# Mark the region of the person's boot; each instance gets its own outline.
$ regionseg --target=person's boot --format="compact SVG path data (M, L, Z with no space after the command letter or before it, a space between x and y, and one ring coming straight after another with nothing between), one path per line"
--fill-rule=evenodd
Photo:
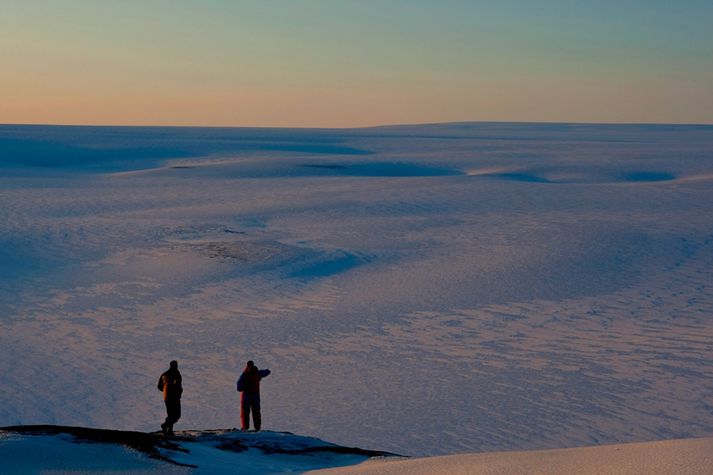
M161 424L161 432L165 435L167 435L167 425L165 422Z
M254 425L255 431L258 432L261 430L261 414L259 410L253 412Z

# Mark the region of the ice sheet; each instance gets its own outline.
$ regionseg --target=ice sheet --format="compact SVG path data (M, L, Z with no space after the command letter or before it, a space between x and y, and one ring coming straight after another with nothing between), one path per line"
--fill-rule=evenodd
M155 380L177 358L185 381L182 427L238 426L238 397L234 383L248 358L274 372L263 384L264 427L312 435L338 443L416 455L493 450L546 448L707 435L713 423L713 127L540 124L439 124L352 130L0 127L0 425L48 423L155 431L165 415Z

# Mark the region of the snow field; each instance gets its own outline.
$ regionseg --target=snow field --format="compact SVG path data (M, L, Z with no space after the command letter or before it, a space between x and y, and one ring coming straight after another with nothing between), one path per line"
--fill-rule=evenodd
M0 425L47 423L156 431L164 415L155 379L176 358L185 380L182 427L229 427L239 425L236 378L248 358L274 372L263 384L264 427L314 435L333 442L412 455L530 449L705 436L713 430L713 290L713 129L707 127L534 125L530 124L454 124L338 131L305 130L0 127Z

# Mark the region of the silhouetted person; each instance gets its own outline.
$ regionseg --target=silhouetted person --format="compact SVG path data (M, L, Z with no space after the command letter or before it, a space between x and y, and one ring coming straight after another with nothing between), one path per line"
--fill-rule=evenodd
M180 400L183 389L182 386L182 377L178 369L178 364L175 360L170 362L170 368L161 375L158 382L158 389L163 392L163 396L165 403L167 414L165 422L161 424L162 432L166 435L174 435L173 430L173 425L181 418L181 409Z
M250 412L252 411L254 426L256 431L260 431L261 425L260 394L260 380L270 374L270 369L260 370L254 365L253 361L248 361L244 370L237 382L237 389L241 394L241 426L242 430L248 430L250 426Z

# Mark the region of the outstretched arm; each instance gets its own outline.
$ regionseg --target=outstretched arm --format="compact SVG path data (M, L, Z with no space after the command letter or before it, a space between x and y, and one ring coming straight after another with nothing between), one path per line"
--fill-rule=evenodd
M271 371L268 369L262 369L264 370L259 370L259 374L261 378L263 378L271 374Z

